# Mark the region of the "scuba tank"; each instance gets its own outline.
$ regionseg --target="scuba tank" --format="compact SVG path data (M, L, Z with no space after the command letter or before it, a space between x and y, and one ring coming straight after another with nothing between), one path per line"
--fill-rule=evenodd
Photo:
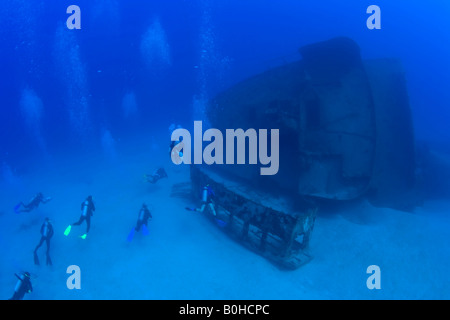
M43 228L42 236L45 237L47 237L49 232L49 227L48 222L45 222Z
M84 203L83 211L82 212L82 216L86 217L87 216L87 212L89 207L89 201L86 200Z
M210 199L215 197L215 194L212 188L208 185L207 185L203 188L202 197L202 201L205 202L207 202L209 198Z
M30 281L29 280L25 278L30 278L30 274L27 272L23 272L25 273L21 273L20 276L16 274L15 274L18 279L19 279L15 286L14 291L17 293L21 291L23 286L24 286L26 281ZM26 292L30 293L31 291L30 289Z
M14 289L15 292L19 292L20 289L23 283L23 281L25 278L25 277L22 273L19 277L19 280L18 280Z
M206 185L203 189L202 196L202 202L207 202L208 198L208 188Z
M138 219L139 221L143 221L144 220L145 210L143 209L141 209L139 213L139 217Z

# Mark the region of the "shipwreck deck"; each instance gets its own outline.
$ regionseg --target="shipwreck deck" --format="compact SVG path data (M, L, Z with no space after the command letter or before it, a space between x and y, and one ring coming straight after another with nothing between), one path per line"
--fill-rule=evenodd
M275 196L251 187L205 166L197 166L191 165L191 173L192 191L195 197L199 198L203 186L210 184L215 194L214 200L217 216L210 213L208 217L225 232L234 239L253 251L265 257L279 266L288 269L295 269L308 262L313 258L308 252L308 246L314 223L317 209L312 203L304 204L300 210L297 202L284 196Z

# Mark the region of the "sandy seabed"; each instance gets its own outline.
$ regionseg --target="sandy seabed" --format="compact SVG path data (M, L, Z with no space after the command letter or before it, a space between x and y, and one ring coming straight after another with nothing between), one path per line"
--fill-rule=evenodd
M0 248L2 257L0 267L0 299L11 298L17 280L13 273L28 271L33 274L33 293L25 295L25 299L266 299L450 299L448 268L450 264L450 201L427 201L412 214L389 209L375 208L365 201L331 213L318 213L310 244L310 252L314 257L311 262L295 271L283 271L264 258L246 249L231 239L201 214L184 210L186 206L196 206L195 200L172 195L172 186L189 181L189 167L172 165L165 148L153 145L147 148L139 144L130 144L113 155L100 153L92 156L53 156L44 167L30 167L29 171L1 183L0 216ZM39 230L46 216L51 218L55 231L51 244L52 266L45 266L45 245L38 250L41 266L33 265L33 251L40 238ZM85 232L85 224L73 227L68 238L63 235L64 229L79 218L81 203L89 194L93 195L97 209L92 218L91 230L86 241L78 237ZM150 235L136 234L132 242L126 242L127 235L135 224L142 202L149 204L153 217L149 224ZM52 201L29 213L14 214L13 207L21 200L26 201L38 191L53 197ZM81 289L69 290L65 284L70 275L65 271L69 265L78 265L81 271ZM379 265L381 273L381 289L369 290L365 284L370 275L366 272L369 265ZM169 177L153 185L143 180L143 174L151 172L163 165Z

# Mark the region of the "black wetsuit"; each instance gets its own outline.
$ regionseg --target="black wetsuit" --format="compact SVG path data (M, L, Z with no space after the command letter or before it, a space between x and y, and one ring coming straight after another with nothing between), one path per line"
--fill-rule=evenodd
M24 204L22 201L21 204L24 208L25 209L21 209L20 212L28 212L38 207L41 202L43 203L47 202L44 199L42 194L37 194L36 196L32 198L32 199L28 204Z
M34 251L35 256L36 256L37 251L44 242L45 240L47 247L46 255L47 259L47 264L51 264L50 255L49 257L50 244L50 240L52 237L54 233L52 224L46 220L41 227L40 234L41 232L41 238L39 243L36 247Z
M151 183L155 183L159 180L163 178L168 177L166 172L163 168L159 168L155 173L151 175L147 175L147 181Z
M22 275L20 276L16 274L15 275L19 280L19 281L16 285L15 291L13 295L9 300L22 300L26 292L27 293L32 292L32 285L30 280L28 276Z
M87 199L81 203L81 207L82 213L78 222L73 223L73 225L80 225L86 219L87 229L86 233L88 233L90 229L90 219L92 215L93 217L93 211L95 211L95 206L92 200L88 199Z
M138 232L142 226L142 225L146 225L147 226L149 217L150 218L152 218L152 216L148 208L146 207L142 207L139 213L139 215L135 229Z

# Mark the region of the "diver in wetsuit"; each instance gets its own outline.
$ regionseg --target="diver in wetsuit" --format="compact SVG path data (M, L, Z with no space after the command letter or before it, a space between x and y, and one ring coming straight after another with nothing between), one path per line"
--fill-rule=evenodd
M157 182L159 180L163 178L167 178L168 176L164 168L158 168L153 174L149 175L145 175L147 182L149 182L153 184Z
M137 222L135 229L138 233L143 225L147 226L148 224L148 220L153 218L152 217L151 213L149 210L146 204L144 203L141 208L139 212L139 214Z
M34 209L38 207L40 203L44 203L44 204L48 202L53 198L50 197L44 198L43 194L39 191L30 201L28 204L23 204L25 203L21 202L15 207L15 211L18 213L19 212L29 212ZM21 206L23 206L23 209L20 209Z
M93 216L93 211L95 211L95 206L92 199L92 196L88 196L85 201L81 203L81 209L82 213L78 222L72 224L75 225L80 225L85 219L86 221L87 227L86 234L89 232L90 228L90 217Z
M31 293L33 289L32 290L32 285L30 279L30 274L29 272L25 272L20 275L20 276L16 274L15 275L18 279L18 281L15 287L13 296L8 300L22 300L26 292L27 293Z
M129 242L130 242L134 239L135 232L139 232L142 228L142 230L143 235L148 235L149 233L148 229L147 228L148 220L153 218L150 212L150 211L145 203L144 203L141 208L139 212L138 219L135 227L133 227L128 235L127 240Z
M46 264L48 265L52 265L52 262L49 255L50 245L50 240L54 234L53 227L48 217L47 217L41 227L40 231L41 235L41 238L39 243L36 247L34 251L34 263L39 266L39 260L37 255L37 251L44 242L46 242L47 247L46 254Z
M66 228L64 235L68 236L71 230L72 225L76 226L81 224L84 221L86 221L87 227L86 233L81 236L82 239L85 239L90 229L90 220L92 215L93 217L93 213L95 210L95 206L93 202L92 197L90 194L86 199L86 200L81 203L81 209L82 213L79 220Z
M208 185L207 185L203 187L202 196L202 204L200 208L192 208L186 207L186 210L192 211L196 211L201 213L205 211L206 206L215 217L216 213L214 200L215 194L212 188Z

